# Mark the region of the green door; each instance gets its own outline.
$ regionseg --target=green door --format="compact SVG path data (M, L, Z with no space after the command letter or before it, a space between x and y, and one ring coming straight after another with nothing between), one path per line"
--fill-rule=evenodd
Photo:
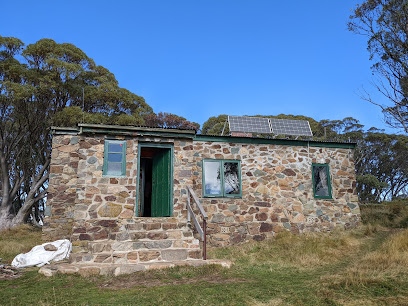
M170 210L171 200L170 196L171 176L171 149L162 149L153 156L152 175L152 189L151 212L151 217L166 217L170 216Z

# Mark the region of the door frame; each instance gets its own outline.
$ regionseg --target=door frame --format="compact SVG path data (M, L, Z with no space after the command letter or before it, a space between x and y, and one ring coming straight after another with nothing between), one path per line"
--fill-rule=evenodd
M170 149L170 156L171 154L170 163L170 178L169 182L170 198L170 216L174 215L173 214L173 172L174 149L173 143L160 143L138 142L137 161L137 173L136 192L135 215L137 218L139 213L139 208L138 206L140 194L139 193L140 176L141 156L141 149L147 147L157 148Z

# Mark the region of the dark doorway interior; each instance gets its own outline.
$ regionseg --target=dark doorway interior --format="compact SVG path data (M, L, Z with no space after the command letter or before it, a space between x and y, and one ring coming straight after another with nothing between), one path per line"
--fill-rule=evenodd
M166 217L170 216L170 209L171 201L170 197L171 185L171 152L170 148L145 147L141 147L140 157L139 190L140 199L139 208L139 216L144 217Z

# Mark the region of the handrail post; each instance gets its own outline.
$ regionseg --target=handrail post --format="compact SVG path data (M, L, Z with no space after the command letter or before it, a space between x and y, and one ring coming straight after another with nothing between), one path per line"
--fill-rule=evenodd
M190 186L187 186L187 219L189 223L191 222L191 218L193 219L195 228L198 232L199 233L203 243L203 259L206 260L207 258L207 246L206 248L207 239L206 234L207 236L207 219L208 217L203 207L201 206L200 201ZM191 206L191 199L192 197L193 201L197 206L202 216L203 224L203 228L201 228L201 226L198 221Z
M190 211L188 207L190 204L190 191L187 187L187 205L188 203L187 210L187 221L190 225L191 223L191 216Z
M207 224L206 219L203 219L203 233L204 237L203 246L203 259L206 260L207 258L206 245L207 239L206 234L207 236L207 228L206 230Z

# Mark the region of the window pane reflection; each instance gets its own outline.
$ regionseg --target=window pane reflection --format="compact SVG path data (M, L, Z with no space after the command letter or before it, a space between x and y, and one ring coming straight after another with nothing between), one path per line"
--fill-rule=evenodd
M109 152L122 152L122 148L123 144L115 143L109 143Z
M120 153L109 153L108 157L108 161L111 162L121 162L122 160L122 154Z
M205 162L204 165L205 187L205 192L206 194L217 195L221 194L221 188L220 167L220 163L218 162Z
M225 193L228 194L239 194L240 192L239 179L239 174L238 163L229 162L225 162L224 165L224 183Z
M122 163L108 163L108 173L110 174L117 175L121 175L122 171Z

